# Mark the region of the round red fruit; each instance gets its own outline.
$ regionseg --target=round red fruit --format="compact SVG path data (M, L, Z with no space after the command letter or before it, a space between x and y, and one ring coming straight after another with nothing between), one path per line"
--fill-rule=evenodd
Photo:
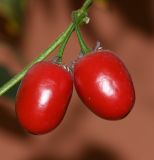
M56 127L57 127L63 118L71 97L73 88L73 83L72 78L69 72L65 70L62 66L48 62L42 61L43 62L39 62L32 66L26 74L21 83L20 87L19 87L16 99L16 113L19 120L21 124L25 129L34 134L41 134L46 133L52 130Z
M134 87L130 76L126 68L120 59L114 55L111 51L100 50L87 55L83 57L78 60L74 67L74 82L77 92L79 96L88 108L92 111L97 115L103 118L111 120L115 120L120 119L124 117L129 113L133 106L135 101L135 96Z

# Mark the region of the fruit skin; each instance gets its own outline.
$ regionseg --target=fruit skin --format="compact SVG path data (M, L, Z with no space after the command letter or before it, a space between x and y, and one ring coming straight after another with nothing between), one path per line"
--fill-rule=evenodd
M41 61L43 62L39 62L32 66L26 74L21 83L20 87L19 87L16 99L16 113L19 120L21 124L25 129L34 134L41 134L46 133L52 130L56 127L57 127L63 118L70 100L72 94L73 88L73 82L70 73L57 64L53 64L49 62Z
M100 50L87 55L82 58L80 58L77 62L74 67L74 82L76 90L79 96L86 106L97 115L105 119L112 120L116 120L121 119L127 115L129 113L133 106L135 101L135 93L133 84L130 76L126 68L120 59L114 55L111 51L101 50Z

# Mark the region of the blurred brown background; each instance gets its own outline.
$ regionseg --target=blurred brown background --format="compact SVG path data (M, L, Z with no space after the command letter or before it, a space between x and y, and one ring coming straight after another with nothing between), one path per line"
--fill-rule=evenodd
M74 91L72 99L64 119L58 128L48 134L40 136L34 136L28 133L21 128L16 118L14 105L15 95L18 85L17 85L4 96L0 97L0 159L5 160L153 160L154 158L154 103L154 66L153 62L154 58L154 11L154 4L153 0L106 0L103 4L101 0L95 0L94 4L90 10L89 15L91 19L90 23L86 26L82 27L82 31L88 46L93 47L98 39L100 40L104 49L114 50L117 54L125 63L132 76L136 92L136 101L135 106L131 113L124 119L119 121L109 121L101 119L88 110L82 103ZM29 0L25 2L16 0L0 0L0 83L3 84L37 56L65 29L71 20L71 11L78 8L82 5L83 1L67 0ZM80 50L75 33L73 34L66 49L63 62L67 63L76 57ZM55 55L56 51L51 56Z

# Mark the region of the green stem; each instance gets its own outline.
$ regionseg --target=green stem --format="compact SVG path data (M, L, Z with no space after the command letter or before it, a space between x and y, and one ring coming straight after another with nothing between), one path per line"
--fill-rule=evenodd
M70 30L74 29L74 26L72 22L69 27L66 30L66 31L61 34L51 45L51 46L48 47L40 56L35 59L20 72L11 79L0 88L0 97L3 94L18 82L22 79L26 72L30 69L32 65L40 61L41 61L47 57L50 53L51 52L55 49L56 49L57 46L63 42L66 36L70 31Z
M69 35L71 31L75 29L75 26L72 22L65 31L61 34L60 35L44 52L38 57L35 59L20 72L11 79L0 88L0 96L2 95L12 87L23 78L23 77L32 65L38 62L43 60L57 47L63 42L64 42L65 39L67 39L68 33ZM92 2L92 0L86 0L82 7L81 8L78 13L78 21L83 21L82 17L84 16L82 16L86 11L87 13L88 8L91 6Z
M67 35L62 44L58 52L57 56L61 59L62 59L63 53L69 39L71 35L74 30L74 27L72 27L70 31Z
M86 0L81 8L81 10L84 10L82 11L87 12L88 8L89 9L93 2L93 0Z
M80 21L79 23L77 17L78 12L74 11L76 12L73 12L72 17L73 15L72 19L73 17L73 21L75 25L75 29L78 39L80 46L81 49L83 54L85 54L89 52L90 50L87 46L84 40L80 30L79 25ZM84 18L87 16L85 13Z

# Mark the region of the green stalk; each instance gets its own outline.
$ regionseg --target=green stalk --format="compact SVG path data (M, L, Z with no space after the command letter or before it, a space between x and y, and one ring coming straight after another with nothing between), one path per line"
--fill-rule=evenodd
M20 72L11 79L0 88L0 96L2 95L12 87L18 82L22 79L31 66L38 62L43 60L48 56L49 56L52 51L56 49L56 47L58 47L61 43L65 41L72 30L74 31L75 27L75 26L72 22L65 31L61 34L60 35L44 52L39 56L35 59ZM86 11L87 13L88 8L91 6L92 2L92 0L86 0L84 4L83 5L79 11L78 9L78 13L77 20L81 22L80 24L82 24L83 21L84 23L83 17L83 13L84 15Z
M73 27L74 28L73 22L67 29L67 30L58 37L52 44L52 45L47 48L40 56L35 59L20 72L11 79L0 88L0 97L3 94L12 87L23 78L25 74L31 67L31 66L40 61L44 60L50 53L51 52L60 44L61 44L62 40L63 42L66 36L70 31L70 29L71 31Z
M67 35L62 44L59 50L57 56L60 57L58 58L62 60L63 53L69 39L71 35L74 30L74 27L72 27L70 31Z
M90 50L87 46L84 40L79 27L80 22L78 22L78 20L77 16L78 12L76 11L74 12L73 12L72 16L74 24L75 24L75 29L78 39L82 53L85 54L89 52ZM85 14L84 17L84 19L88 16Z

